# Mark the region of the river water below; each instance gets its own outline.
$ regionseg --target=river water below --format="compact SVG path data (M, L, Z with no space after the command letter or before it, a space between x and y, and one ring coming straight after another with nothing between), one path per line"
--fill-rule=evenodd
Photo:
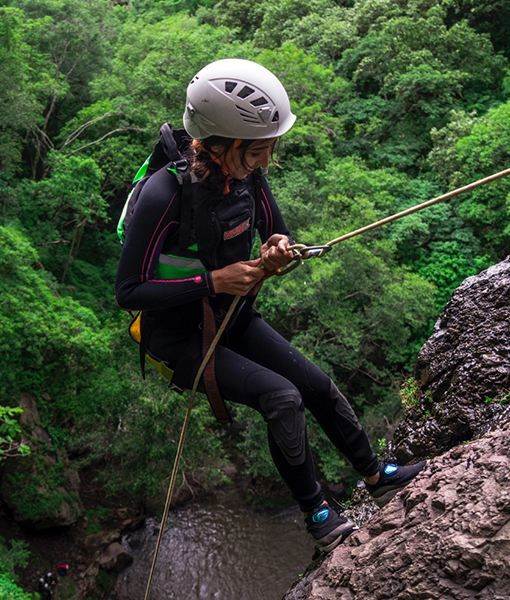
M231 491L206 501L194 502L171 511L167 528L163 537L152 588L151 600L275 600L280 599L289 586L310 562L314 551L314 544L305 529L302 516L297 506L281 510L256 510L246 506L237 491ZM156 543L159 523L149 518L144 527L124 538L123 542L134 558L133 564L120 574L115 591L117 600L142 600L149 571L151 555Z

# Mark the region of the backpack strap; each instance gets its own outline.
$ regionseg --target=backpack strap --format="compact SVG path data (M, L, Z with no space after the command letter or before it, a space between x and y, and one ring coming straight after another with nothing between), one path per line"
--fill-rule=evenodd
M167 157L172 160L177 159L182 157L178 149L173 133L171 126L167 123L164 123L160 129L160 138L162 143L163 149Z
M262 195L262 190L264 178L265 174L267 174L267 170L262 170L262 168L257 168L253 173L254 182L255 200L255 212L254 217L255 227L259 227L259 221L261 217Z
M187 249L191 242L193 221L194 189L190 172L188 171L182 176L182 189L179 232L179 246L181 250Z

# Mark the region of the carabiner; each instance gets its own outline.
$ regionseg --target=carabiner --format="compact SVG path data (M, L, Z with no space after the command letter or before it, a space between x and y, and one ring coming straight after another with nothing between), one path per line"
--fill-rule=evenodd
M279 269L275 273L276 275L281 276L289 273L302 264L303 260L307 260L313 258L319 258L331 250L331 246L327 245L319 245L307 246L304 244L294 244L288 248L294 253L294 257L286 266Z

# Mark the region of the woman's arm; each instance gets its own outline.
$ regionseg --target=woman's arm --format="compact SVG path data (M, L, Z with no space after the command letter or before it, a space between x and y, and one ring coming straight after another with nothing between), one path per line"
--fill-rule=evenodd
M165 238L177 229L179 222L179 196L181 192L179 184L172 175L162 168L149 179L140 193L123 247L117 271L115 287L116 301L121 308L134 310L149 309L164 309L190 302L215 293L210 272L192 277L177 279L155 279L154 272Z

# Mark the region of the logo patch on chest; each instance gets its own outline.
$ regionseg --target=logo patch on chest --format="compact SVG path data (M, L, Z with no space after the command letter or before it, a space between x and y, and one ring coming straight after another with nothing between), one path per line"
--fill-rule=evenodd
M233 238L239 235L245 231L250 228L250 218L248 217L247 219L233 228L227 231L224 231L223 236L223 240L228 240Z

